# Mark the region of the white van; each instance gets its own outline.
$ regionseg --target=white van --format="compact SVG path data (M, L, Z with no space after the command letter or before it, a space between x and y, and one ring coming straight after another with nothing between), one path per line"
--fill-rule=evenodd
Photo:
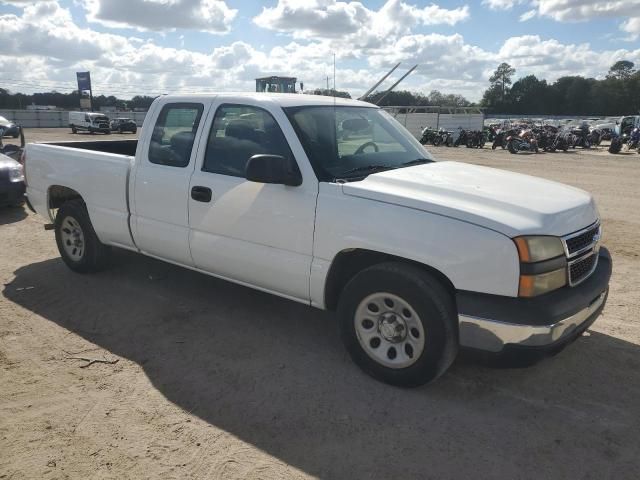
M109 118L103 114L94 112L69 112L69 125L73 133L83 130L92 133L99 132L107 134L111 134Z

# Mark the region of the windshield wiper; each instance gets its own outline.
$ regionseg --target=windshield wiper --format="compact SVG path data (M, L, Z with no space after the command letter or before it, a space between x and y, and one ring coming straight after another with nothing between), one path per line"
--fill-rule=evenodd
M409 161L400 164L400 166L405 167L422 164L428 163L432 163L432 160L427 159L423 158L413 160Z
M432 160L421 158L409 161L396 165L375 164L356 167L341 173L341 175L347 177L351 174L361 173L365 173L367 175L384 171L416 165L428 163L432 163Z
M377 164L379 165L367 165L353 168L342 173L342 175L347 175L357 173L364 172L368 174L375 173L387 170L397 168L393 165L383 165Z

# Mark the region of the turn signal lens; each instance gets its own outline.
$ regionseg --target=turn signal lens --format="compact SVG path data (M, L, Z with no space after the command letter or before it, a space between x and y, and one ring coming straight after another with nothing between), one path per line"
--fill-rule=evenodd
M514 238L518 251L520 261L524 263L529 263L542 261L554 258L559 256L564 255L564 248L560 238L551 236L523 236Z
M521 275L519 285L519 296L524 297L534 297L560 288L566 285L567 281L567 272L565 268L560 269L545 273L536 275Z

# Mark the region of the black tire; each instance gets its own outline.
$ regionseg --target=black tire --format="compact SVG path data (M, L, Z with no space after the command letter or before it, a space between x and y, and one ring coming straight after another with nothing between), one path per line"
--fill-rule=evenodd
M507 147L508 151L512 154L517 154L519 150L519 149L515 141L512 140L507 143Z
M341 295L338 307L338 314L343 342L353 361L369 375L388 384L404 387L414 387L433 381L445 372L455 359L458 349L457 317L454 302L450 294L434 276L417 267L397 262L389 262L370 267L362 271L349 281ZM394 368L384 365L370 356L361 346L356 330L354 318L359 305L368 296L380 292L388 293L401 298L416 312L424 332L424 351L409 365L402 368Z
M108 264L110 258L111 248L101 243L96 234L91 223L86 207L83 201L78 199L68 201L61 206L57 213L55 221L55 234L57 246L61 256L66 265L72 270L79 273L91 273L103 270ZM63 245L63 224L67 218L74 220L79 226L82 232L84 239L81 258L77 259L72 258Z
M610 152L608 153L616 154L620 152L622 147L622 143L617 139L613 139L615 140L612 140L608 150Z

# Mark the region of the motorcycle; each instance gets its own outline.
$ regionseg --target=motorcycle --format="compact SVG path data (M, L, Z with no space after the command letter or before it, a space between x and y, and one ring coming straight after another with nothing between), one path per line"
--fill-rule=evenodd
M422 130L422 132L420 142L423 146L429 143L433 143L435 138L436 137L438 132L436 130L429 128L431 127L427 127Z
M602 140L603 132L599 129L594 129L592 130L591 130L587 137L588 140L592 146L599 146Z
M497 132L492 145L492 149L495 150L498 146L505 150L507 147L507 139L511 136L518 135L518 130L514 129L510 129L508 130L501 130L497 131Z
M640 129L636 128L630 133L625 149L627 152L632 149L637 149L639 145L640 141ZM639 152L640 154L640 149Z
M441 129L437 133L437 134L434 138L433 142L434 146L444 145L448 147L453 146L454 140L453 142L452 132Z
M459 127L460 132L459 130L458 136L455 140L454 142L454 146L457 147L461 145L467 145L469 140L469 133L465 130Z
M539 149L536 137L531 130L523 130L520 134L516 136L509 136L507 139L507 148L511 154L516 154L521 151L531 151L537 153L539 152Z
M589 130L587 126L584 125L580 127L572 129L570 133L574 136L574 140L572 148L580 147L585 149L589 149L592 144Z

